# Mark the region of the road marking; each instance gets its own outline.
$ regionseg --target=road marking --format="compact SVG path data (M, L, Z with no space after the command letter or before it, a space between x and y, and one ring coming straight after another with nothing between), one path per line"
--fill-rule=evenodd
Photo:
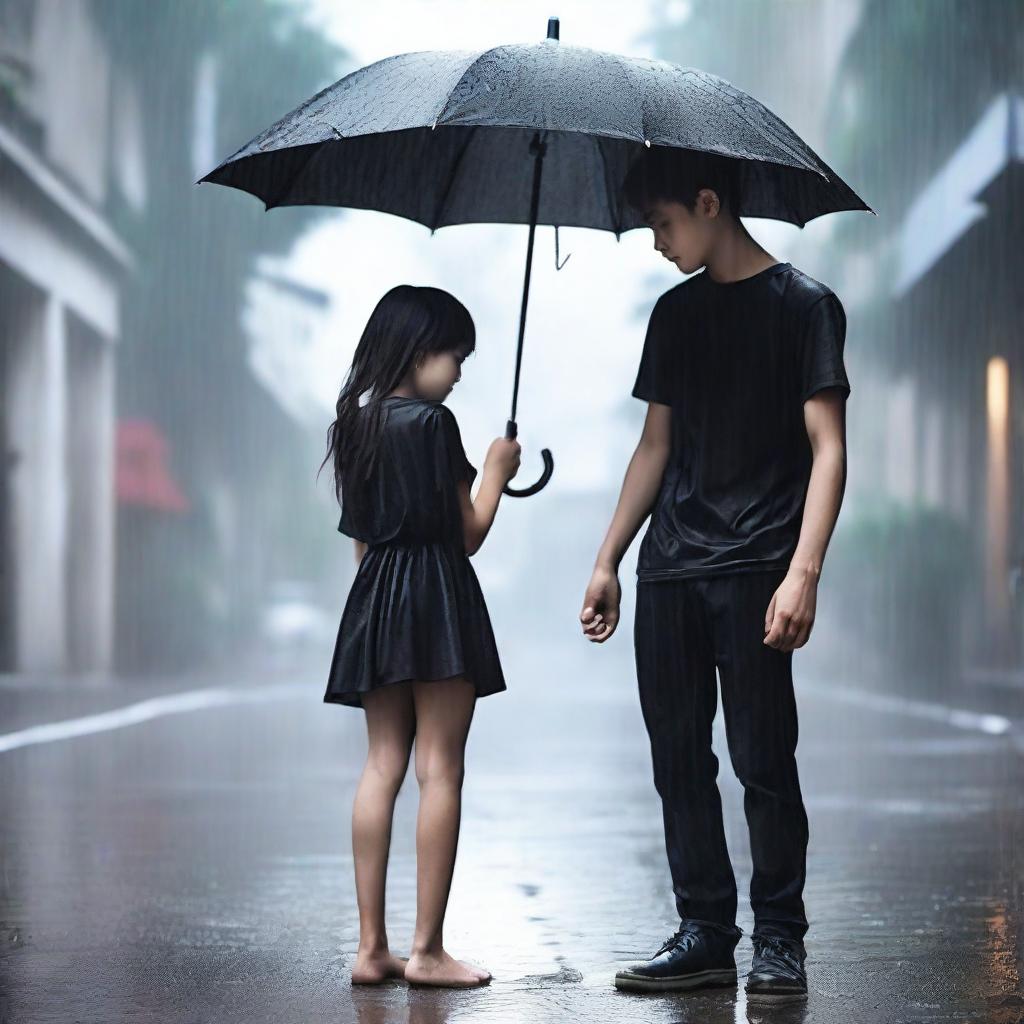
M1013 721L1001 715L982 713L953 708L946 705L856 689L839 685L827 685L813 682L797 681L797 691L809 693L819 697L882 712L901 714L922 719L942 722L957 728L979 732L989 735L1007 735L1013 730Z
M30 727L0 736L0 753L19 748L117 729L165 716L232 704L255 703L300 697L309 694L308 686L290 683L268 685L247 690L240 688L208 688L152 698L106 712ZM1004 716L957 709L945 705L867 691L839 685L829 685L799 680L796 689L814 696L885 713L893 713L945 723L954 727L990 735L1007 735L1013 731L1013 722Z
M193 711L232 704L253 703L291 698L309 694L308 686L293 684L273 684L252 689L232 688L207 688L151 698L109 711L30 727L0 736L0 753L28 746L61 740L125 727L168 715Z

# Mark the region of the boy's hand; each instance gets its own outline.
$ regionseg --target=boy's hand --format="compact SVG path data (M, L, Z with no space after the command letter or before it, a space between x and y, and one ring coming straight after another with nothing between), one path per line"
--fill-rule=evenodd
M619 619L621 588L616 573L610 569L597 567L594 571L585 594L583 609L580 616L584 635L593 642L602 643L614 633Z
M817 576L800 570L791 568L773 596L767 609L764 628L766 633L763 643L782 652L788 652L803 646L807 642L814 622L816 606Z

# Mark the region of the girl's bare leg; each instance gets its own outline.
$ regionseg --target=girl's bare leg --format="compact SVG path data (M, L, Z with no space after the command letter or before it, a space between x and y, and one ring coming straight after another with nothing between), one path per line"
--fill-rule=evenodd
M490 973L454 959L443 948L442 928L454 869L459 833L465 745L476 701L474 686L462 676L449 679L413 683L416 723L415 769L420 788L420 800L417 827L417 922L405 978L412 983L453 987L470 987L489 981Z
M366 716L369 745L367 759L355 796L352 818L352 839L360 930L359 946L352 974L352 984L378 984L389 979L403 977L406 962L390 954L385 924L385 886L395 800L406 773L415 730L415 717L411 684L396 683L365 694L363 700Z

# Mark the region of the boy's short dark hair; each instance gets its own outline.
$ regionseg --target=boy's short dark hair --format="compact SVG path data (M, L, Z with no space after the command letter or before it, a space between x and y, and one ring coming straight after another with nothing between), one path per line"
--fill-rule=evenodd
M718 195L721 206L735 216L740 200L738 166L736 160L699 151L652 145L649 149L645 147L628 171L623 187L624 196L628 204L642 214L652 203L660 201L673 201L682 203L692 212L695 208L698 192L705 187L711 189Z

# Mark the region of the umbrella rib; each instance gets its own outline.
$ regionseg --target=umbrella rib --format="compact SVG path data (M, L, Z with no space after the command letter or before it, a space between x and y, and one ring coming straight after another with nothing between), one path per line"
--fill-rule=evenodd
M484 57L493 52L495 46L482 51L477 51L475 56L463 70L458 79L445 97L440 110L436 115L430 129L435 131L439 121L447 114L449 105L468 75Z
M460 166L468 148L479 126L472 126L465 134L465 142L460 148L455 159L443 193L437 203L430 227L432 233L437 230L442 213L447 202Z
M596 136L591 136L597 148L601 160L606 196L609 202L609 207L613 217L613 230L617 238L621 233L621 189L617 190L613 189L610 182L607 157L601 139Z

